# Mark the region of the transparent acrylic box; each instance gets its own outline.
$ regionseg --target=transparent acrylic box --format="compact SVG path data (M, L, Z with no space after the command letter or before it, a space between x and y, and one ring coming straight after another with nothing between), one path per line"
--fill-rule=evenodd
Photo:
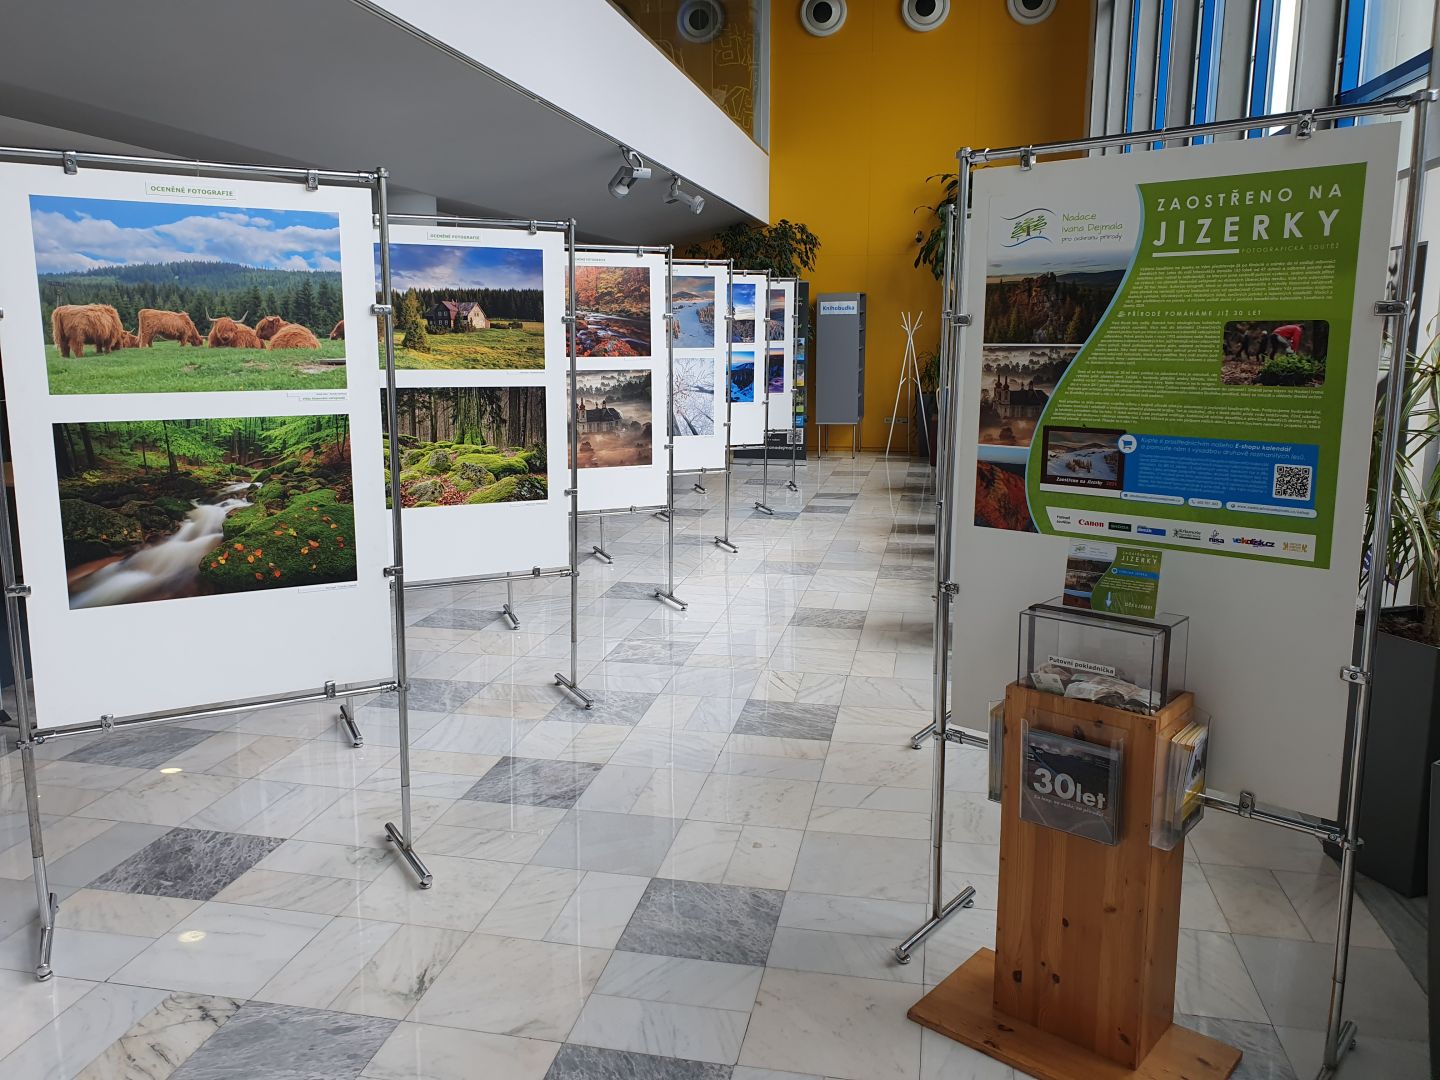
M1092 701L1138 713L1151 713L1165 705L1186 688L1186 663L1188 643L1188 616L1164 613L1151 620L1066 607L1058 597L1044 603L1034 604L1021 612L1017 680L1024 686L1064 696Z

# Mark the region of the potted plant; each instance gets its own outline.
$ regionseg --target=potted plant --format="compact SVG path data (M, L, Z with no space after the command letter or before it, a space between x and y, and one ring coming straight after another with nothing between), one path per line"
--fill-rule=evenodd
M920 395L916 402L915 426L922 450L926 455L932 467L937 464L937 433L939 420L938 393L940 377L940 359L938 351L924 351L919 354Z
M1372 674L1370 720L1367 732L1359 832L1364 842L1358 857L1358 870L1408 897L1426 893L1430 764L1440 756L1440 473L1433 456L1440 447L1440 338L1413 359L1401 411L1409 420L1396 459L1393 492L1388 509L1390 532L1380 567L1362 567L1361 589L1380 588L1390 604L1383 609ZM1369 500L1365 540L1367 553L1376 522L1380 432L1389 389L1383 385L1377 401L1370 467Z
M804 225L782 219L772 225L758 225L740 221L723 229L712 238L692 245L685 253L688 257L733 259L738 270L761 272L768 271L772 276L786 278L803 278L804 272L814 270L820 239Z
M940 181L941 199L937 204L916 207L914 213L925 211L932 217L933 222L929 232L918 232L915 237L918 249L914 262L915 267L928 266L937 280L943 279L945 247L945 215L947 208L955 204L958 190L958 176L952 172L927 176L926 182Z

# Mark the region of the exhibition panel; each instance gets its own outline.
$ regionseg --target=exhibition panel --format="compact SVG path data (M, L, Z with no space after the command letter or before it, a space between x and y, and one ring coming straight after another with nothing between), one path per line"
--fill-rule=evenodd
M955 722L980 728L987 701L1001 695L1008 643L995 621L1038 599L1036 573L1062 562L1070 537L1164 549L1161 605L1192 618L1190 681L1215 721L1209 784L1330 821L1337 817L1349 687L1336 674L1350 662L1354 638L1355 558L1362 536L1377 366L1383 326L1374 304L1384 296L1398 146L1397 126L1376 125L1303 138L1273 138L979 172L965 269L974 328L964 334L954 489L958 519L950 575L960 586L953 678Z
M579 512L659 506L666 504L669 472L663 443L656 444L654 429L667 430L669 366L667 285L668 255L655 249L591 248L582 245L575 250L575 397L572 405L580 479Z
M764 333L758 323L769 292L769 275L737 271L731 277L731 346L729 374L729 397L732 408L730 442L733 447L762 445L765 441L765 382L763 376L766 359Z
M509 229L467 228L448 221L427 225L403 225L391 220L392 301L397 313L397 408L402 465L401 482L411 583L561 567L569 563L565 469L567 380L565 287L568 259L564 224L531 231L530 223L517 222ZM551 467L562 479L552 484Z
M771 278L768 291L769 299L766 321L767 351L765 373L765 391L770 396L771 414L767 424L767 431L790 430L794 425L794 372L796 323L795 312L795 279Z
M728 264L677 260L673 263L671 309L674 317L670 327L674 358L674 383L673 408L675 469L679 472L720 470L726 468L726 403L721 397L726 387L727 351L725 310L729 284Z
M0 343L4 359L38 717L51 725L273 695L330 682L341 685L372 679L392 665L385 568L389 560L380 421L377 404L369 191L154 173L14 165L0 173L0 221L11 242L0 259ZM265 664L235 664L236 655L256 656L255 625L377 627L372 635L315 634L305 649L275 648ZM74 678L78 659L91 677Z

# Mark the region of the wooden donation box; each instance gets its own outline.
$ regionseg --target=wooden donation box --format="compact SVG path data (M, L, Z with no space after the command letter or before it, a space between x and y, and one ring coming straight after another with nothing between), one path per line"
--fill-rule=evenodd
M1224 1080L1239 1065L1239 1050L1172 1023L1184 849L1183 836L1168 850L1152 845L1152 815L1158 814L1173 740L1190 722L1195 702L1185 692L1149 715L1011 684L1004 703L999 896L995 950L981 949L910 1010L910 1019L1043 1080L1135 1077L1174 1080Z

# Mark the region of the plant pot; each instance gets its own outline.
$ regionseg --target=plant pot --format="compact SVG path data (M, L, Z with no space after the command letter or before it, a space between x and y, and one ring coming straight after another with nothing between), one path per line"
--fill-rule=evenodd
M937 440L936 435L939 418L937 396L932 392L922 392L916 402L916 415L914 425L917 440L922 453L927 457L932 468L937 464Z
M1363 843L1357 857L1358 871L1409 898L1427 893L1428 829L1431 765L1440 757L1440 648L1381 631L1378 638L1371 691L1370 723L1367 731L1359 830Z

